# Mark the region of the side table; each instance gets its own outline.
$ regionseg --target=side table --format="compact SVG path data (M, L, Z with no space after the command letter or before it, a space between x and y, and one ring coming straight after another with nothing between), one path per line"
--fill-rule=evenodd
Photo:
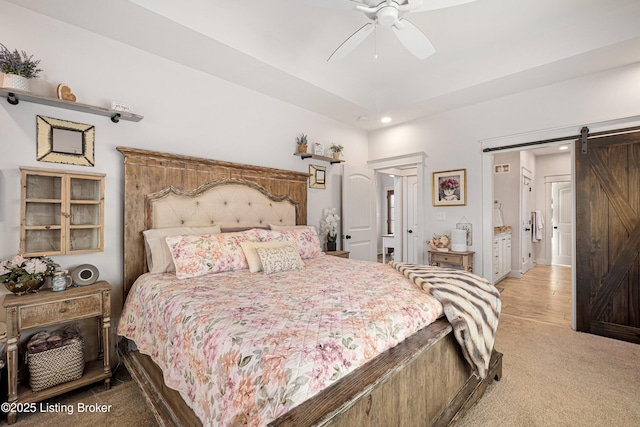
M17 403L26 404L38 402L104 379L106 389L110 389L111 369L109 359L110 337L110 299L111 285L105 281L99 281L92 285L70 288L64 291L54 292L50 289L42 290L37 293L18 295L6 295L3 305L6 309L7 347L8 402L12 410L7 415L8 424L15 423L17 415L15 408ZM99 348L98 360L86 362L83 376L79 379L65 383L34 393L27 384L17 384L18 354L18 340L23 330L60 324L93 317L99 318L97 331Z
M338 250L336 251L326 251L325 254L328 255L344 258L349 258L350 251L342 251Z
M455 252L451 251L443 252L435 250L429 250L429 264L432 265L440 266L440 264L446 264L456 266L462 266L466 272L473 272L473 259L474 251Z

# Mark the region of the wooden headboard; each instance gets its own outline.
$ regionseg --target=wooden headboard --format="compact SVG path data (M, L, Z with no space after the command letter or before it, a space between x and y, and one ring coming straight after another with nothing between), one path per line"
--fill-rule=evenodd
M296 203L296 224L306 224L307 212L307 185L308 173L283 170L160 152L123 147L116 147L124 156L124 300L135 280L146 271L146 264L142 231L148 228L146 213L147 196L172 187L181 191L190 192L212 181L221 180L237 180L253 182L272 194L278 196L286 196Z

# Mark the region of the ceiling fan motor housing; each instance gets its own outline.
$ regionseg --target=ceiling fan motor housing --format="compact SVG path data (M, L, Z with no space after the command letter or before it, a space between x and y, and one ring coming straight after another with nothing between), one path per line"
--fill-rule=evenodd
M376 15L377 17L377 21L380 25L389 27L393 25L397 21L398 17L398 11L396 2L391 5L384 6L380 9L379 9Z

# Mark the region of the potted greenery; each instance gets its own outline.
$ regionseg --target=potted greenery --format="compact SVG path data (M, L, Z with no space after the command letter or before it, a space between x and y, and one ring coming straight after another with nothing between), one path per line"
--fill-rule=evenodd
M12 52L4 45L0 43L0 71L5 74L3 81L3 87L8 88L16 89L28 92L30 90L29 83L29 79L37 77L42 70L37 67L41 60L33 60L33 55L29 55L24 51L19 52L17 49Z
M306 134L302 133L298 136L297 135L296 142L298 151L296 152L301 153L305 153L307 152L308 144L308 138Z
M341 145L332 144L330 148L333 154L333 158L337 160L338 159L339 159L344 149L345 148Z

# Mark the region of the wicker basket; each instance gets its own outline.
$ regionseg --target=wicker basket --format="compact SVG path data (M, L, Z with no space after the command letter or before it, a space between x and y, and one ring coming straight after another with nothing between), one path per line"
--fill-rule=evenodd
M30 376L29 382L32 391L37 392L54 386L60 384L78 379L82 377L85 365L84 354L84 340L79 341L61 347L27 355L27 363L29 368Z

